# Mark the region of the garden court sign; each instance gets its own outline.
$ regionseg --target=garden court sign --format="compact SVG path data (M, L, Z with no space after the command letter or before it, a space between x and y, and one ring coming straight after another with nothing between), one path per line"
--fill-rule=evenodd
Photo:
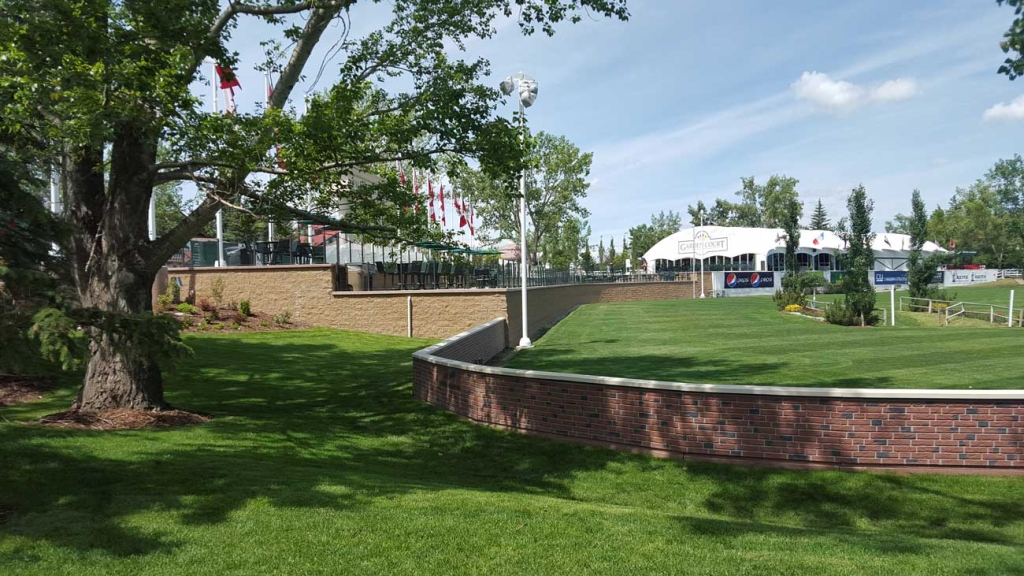
M702 254L727 251L728 249L728 237L713 238L705 231L700 231L695 236L693 240L687 240L679 241L678 246L678 250L679 254L689 254L698 253Z

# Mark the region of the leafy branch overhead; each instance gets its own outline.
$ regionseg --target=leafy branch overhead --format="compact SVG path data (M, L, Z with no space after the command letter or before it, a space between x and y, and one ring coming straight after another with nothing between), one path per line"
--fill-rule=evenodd
M516 127L496 113L503 96L492 85L488 61L449 55L449 46L466 47L469 39L493 36L498 18L516 18L523 33L552 32L558 23L579 21L583 15L628 19L625 0L390 0L390 20L378 29L356 37L352 23L368 0L173 0L162 2L107 0L5 0L0 11L0 137L13 149L40 149L33 171L44 174L59 167L63 202L72 233L62 243L79 306L127 318L148 311L150 286L159 267L225 207L260 214L273 211L297 212L298 205L323 213L347 207L346 223L396 229L407 238L419 235L426 228L408 207L416 200L394 175L394 162L400 158L408 168L436 169L441 155L454 173L470 162L494 180L510 186L526 159ZM84 408L162 406L162 383L159 369L135 339L108 334L95 340L79 405ZM228 114L210 114L192 89L209 81L204 75L207 58L238 71L247 66L275 73L274 88L265 107ZM147 239L145 214L155 187L190 181L202 192L201 199L155 241ZM261 19L265 60L243 63L232 50L233 37L244 19ZM289 104L304 77L315 84L308 113L300 117ZM311 64L315 47L330 42L327 59Z

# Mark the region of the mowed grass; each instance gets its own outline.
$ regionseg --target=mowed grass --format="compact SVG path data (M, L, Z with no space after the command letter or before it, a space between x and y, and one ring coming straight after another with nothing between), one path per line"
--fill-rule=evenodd
M29 419L66 407L74 391L67 387L41 403L0 409L0 573L5 575L358 574L1008 574L1024 572L1024 482L1023 478L784 471L664 460L542 440L474 425L411 398L411 353L427 341L320 330L188 337L197 355L167 374L167 398L176 405L214 415L212 423L181 430L98 432L52 429L26 424Z
M537 341L535 348L517 353L508 363L510 367L694 383L762 384L819 387L1024 389L1024 330L963 319L955 326L939 327L939 315L897 313L897 326L865 328L836 326L778 312L769 297L745 297L704 300L655 301L581 306ZM976 301L997 303L1009 300L1009 287L978 288L960 289ZM878 305L889 304L888 294L879 294Z

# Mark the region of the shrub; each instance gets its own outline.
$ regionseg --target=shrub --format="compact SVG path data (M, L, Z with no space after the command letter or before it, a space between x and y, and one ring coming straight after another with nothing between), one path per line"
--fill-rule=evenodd
M291 323L291 311L285 310L278 314L273 317L273 322L279 326L283 326Z
M167 310L171 309L173 301L171 296L165 293L164 294L160 294L157 298L158 307L163 310Z
M251 304L249 300L242 300L238 305L237 309L238 313L241 318L246 318L252 315L251 312Z
M206 318L203 318L196 326L197 330L204 331L208 331L210 326Z
M180 302L180 287L174 279L169 279L167 288L165 294L169 295L172 303L176 303Z
M844 300L840 300L832 303L825 308L824 317L827 323L848 326L858 326L861 324L859 315L854 307ZM875 325L878 321L878 316L872 312L865 317L865 325Z
M210 301L206 299L200 300L198 305L200 309L204 312L213 312L216 308Z
M223 323L213 324L213 329L218 330L222 330L226 327L225 326Z
M213 280L210 287L210 294L215 305L219 307L223 304L225 285L223 278L218 277Z
M790 304L784 307L784 311L792 313L796 312L800 312L803 310L803 306L796 304Z
M191 316L185 316L180 320L182 329L187 329L193 326L193 320Z
M796 305L803 308L806 303L806 298L802 291L788 290L777 290L773 296L773 300L780 311L791 305Z
M199 310L194 306L184 302L178 304L176 308L178 312L189 315L196 314Z
M941 312L947 309L949 305L944 302L934 302L932 308L933 312Z
M258 326L266 328L272 326L271 322L266 320L261 320L258 322Z
M219 320L219 315L216 309L204 315L204 319L208 322L211 323L215 322Z

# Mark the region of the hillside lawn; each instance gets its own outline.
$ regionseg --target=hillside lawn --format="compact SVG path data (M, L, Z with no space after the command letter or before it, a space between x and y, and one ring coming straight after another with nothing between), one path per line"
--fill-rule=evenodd
M188 428L124 432L101 432L39 427L27 422L70 405L75 376L62 379L63 388L39 403L0 408L0 574L12 575L351 574L795 574L1003 574L1024 572L1024 478L784 471L664 460L548 441L474 425L411 398L411 353L429 341L322 330L188 336L196 357L167 372L167 397L174 405L213 415L211 423ZM667 304L645 312L671 316L689 309ZM795 318L781 318L784 326L805 326ZM622 305L629 318L642 310Z
M1024 388L1024 330L971 319L957 320L955 326L940 326L941 318L936 314L897 312L896 327L841 327L778 312L769 297L739 297L702 300L649 301L620 304L599 304L580 307L540 338L534 348L517 353L506 365L517 368L695 383L757 384L820 387L913 388ZM1008 304L1010 286L956 288L957 295L979 303ZM1024 305L1024 286L1018 286L1015 305ZM878 294L878 306L889 305L889 293ZM841 298L841 295L824 295L821 299Z

